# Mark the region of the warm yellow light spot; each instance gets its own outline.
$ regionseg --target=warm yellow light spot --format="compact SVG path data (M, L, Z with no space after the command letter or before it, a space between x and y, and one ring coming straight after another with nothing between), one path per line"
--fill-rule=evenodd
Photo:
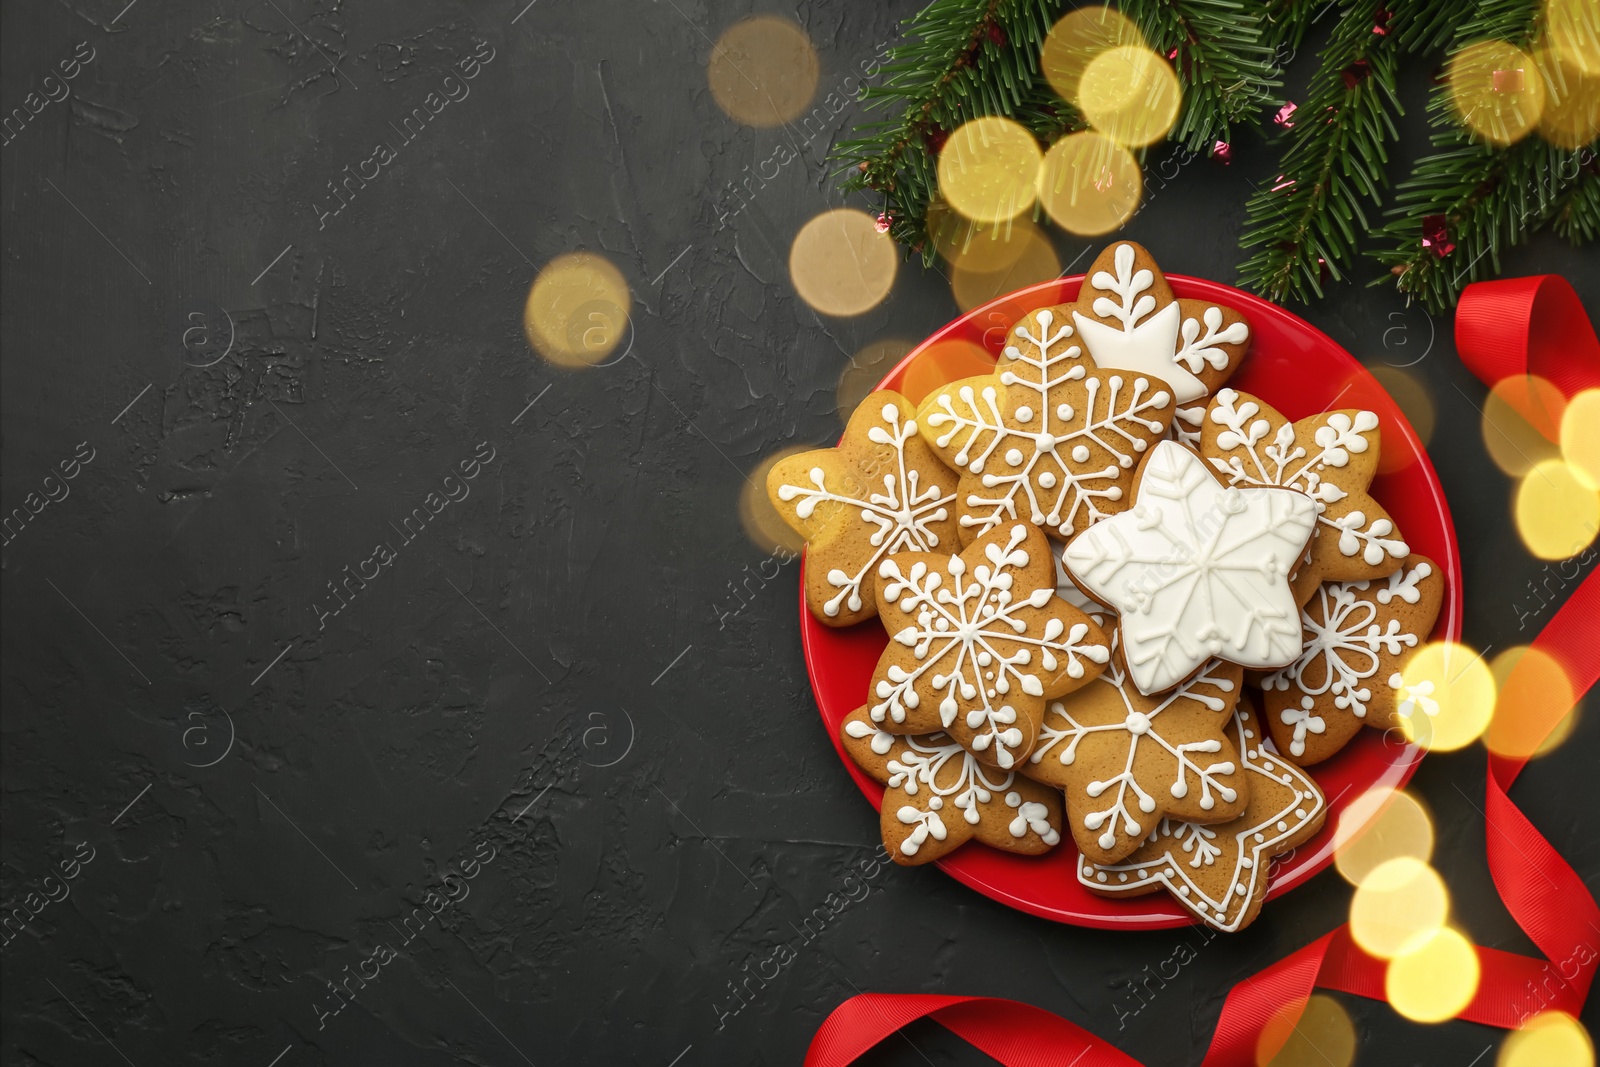
M1556 746L1571 729L1571 713L1576 697L1569 676L1559 661L1537 648L1517 645L1497 655L1490 666L1499 686L1494 717L1485 736L1485 743L1492 751L1507 757L1525 759Z
M958 306L964 311L970 311L1002 295L1035 283L1056 277L1060 274L1060 263L1052 245L1036 228L1029 227L1022 237L1023 248L1013 262L995 271L983 271L969 268L965 263L956 265L951 272L951 286Z
M1489 455L1505 473L1515 476L1525 474L1540 462L1559 455L1557 441L1566 399L1553 384L1540 377L1518 375L1503 379L1492 387L1482 406L1481 432Z
M1375 787L1362 794L1341 812L1335 835L1335 864L1340 873L1352 884L1359 886L1372 871L1383 863L1398 857L1409 857L1425 863L1430 861L1434 838L1431 818L1419 802L1408 793L1387 787Z
M1589 1034L1580 1022L1563 1012L1547 1011L1533 1017L1518 1030L1508 1035L1498 1054L1496 1067L1595 1067L1594 1049Z
M963 340L954 339L936 343L923 351L907 368L900 391L914 404L919 404L929 393L950 382L965 378L988 374L994 370L995 361L982 346Z
M1145 46L1145 39L1133 22L1112 7L1096 6L1073 10L1059 20L1047 36L1041 51L1041 69L1047 81L1064 100L1077 102L1079 82L1086 68L1095 57L1110 49L1126 45Z
M844 368L837 387L836 397L841 420L847 422L857 406L914 347L912 342L897 337L873 341L862 348Z
M1571 400L1562 416L1559 436L1562 457L1567 463L1572 474L1590 488L1600 489L1600 389L1588 389L1578 394Z
M708 64L708 80L714 100L728 116L741 123L756 127L777 127L797 117L807 109L815 93L819 75L818 57L805 31L792 20L770 15L745 18L727 29L713 47Z
M1348 1067L1354 1060L1357 1041L1355 1029L1348 1013L1340 1003L1327 994L1315 993L1310 996L1298 1021L1293 1016L1293 1005L1287 1005L1270 1019L1258 1038L1256 1060L1259 1067Z
M1176 74L1164 58L1143 45L1122 45L1102 52L1090 61L1079 81L1078 106L1093 127L1126 147L1144 147L1163 138L1175 121L1182 97Z
M929 207L927 224L930 237L939 253L951 266L981 273L995 273L1013 265L1028 249L1032 238L1039 233L1038 227L1028 218L1022 217L992 224L975 222L962 216L941 202L936 202Z
M1041 151L1032 134L1013 120L987 115L967 122L950 135L939 155L938 174L940 193L949 206L967 218L982 223L1000 223L1020 215L1034 204Z
M1509 145L1527 135L1540 121L1545 101L1544 81L1532 58L1507 42L1495 40L1482 40L1471 44L1454 54L1447 63L1446 74L1455 111L1465 126L1484 139L1500 145Z
M1593 0L1546 0L1544 7L1546 34L1551 47L1564 60L1588 75L1600 74L1600 4Z
M1600 495L1562 459L1552 459L1539 463L1523 479L1516 494L1515 515L1519 532L1530 552L1540 559L1563 560L1579 552L1593 542L1600 525Z
M795 237L791 248L789 266L791 279L800 297L817 311L834 316L853 316L866 312L882 301L892 288L899 258L893 240L886 234L878 232L874 220L863 211L841 208L827 211L808 222Z
M1434 403L1426 387L1417 377L1400 368L1378 365L1369 368L1371 374L1400 408L1424 448L1429 444L1435 427L1436 416ZM1383 447L1380 452L1378 471L1382 474L1392 473L1414 462L1414 455L1397 447Z
M1448 893L1441 878L1429 865L1411 857L1397 857L1381 864L1370 872L1356 889L1351 902L1350 927L1352 938L1369 954L1388 959L1418 949L1443 927L1448 914Z
M1100 236L1120 227L1137 212L1142 193L1142 170L1130 150L1096 131L1083 131L1063 138L1049 149L1039 174L1038 193L1041 204L1054 221L1068 231L1081 236Z
M1585 72L1580 66L1545 46L1535 55L1545 80L1546 101L1538 129L1543 138L1558 147L1570 151L1580 150L1600 135L1600 72Z
M1400 672L1386 682L1397 691L1396 702L1401 728L1408 740L1430 749L1450 751L1469 745L1483 733L1493 715L1496 687L1494 676L1480 654L1468 646L1449 642L1434 642L1423 646L1407 659Z
M558 257L546 265L531 286L524 308L524 329L528 342L547 360L565 366L590 366L604 361L630 333L631 298L627 284L618 270L602 256L579 251Z
M781 549L797 554L804 546L805 538L791 527L773 506L767 493L767 477L772 467L781 460L796 453L809 450L804 446L789 446L765 458L747 477L741 489L739 501L739 517L746 534L759 551L773 553ZM815 513L814 527L820 530L835 513L819 507Z
M1444 927L1415 949L1397 956L1388 965L1385 982L1386 995L1394 1011L1416 1022L1435 1023L1453 1018L1470 1003L1477 989L1480 976L1479 960L1470 939L1450 927Z

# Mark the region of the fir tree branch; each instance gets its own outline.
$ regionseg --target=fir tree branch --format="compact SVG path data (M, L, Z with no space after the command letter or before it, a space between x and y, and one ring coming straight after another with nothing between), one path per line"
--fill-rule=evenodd
M1587 161L1582 164L1572 185L1558 200L1552 216L1552 229L1561 237L1577 247L1600 238L1600 165L1591 146Z

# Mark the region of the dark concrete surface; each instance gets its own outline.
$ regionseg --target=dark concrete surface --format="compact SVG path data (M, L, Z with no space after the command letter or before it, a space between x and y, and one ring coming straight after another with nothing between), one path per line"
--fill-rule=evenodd
M3 107L8 114L65 62L77 75L3 146L3 505L8 513L43 486L56 496L4 547L3 896L7 913L56 873L48 903L3 948L5 1065L796 1064L825 1013L857 990L961 992L1018 997L1060 1012L1154 1066L1197 1062L1229 985L1342 921L1349 890L1332 872L1270 906L1247 933L1210 942L1136 1014L1130 985L1173 957L1185 931L1127 935L1054 926L1004 909L933 871L874 866L878 819L849 782L815 716L798 644L793 566L729 619L729 586L763 561L736 519L743 475L781 445L836 437L835 384L853 352L881 337L921 338L956 313L944 278L907 266L887 303L856 319L825 319L798 302L785 272L789 241L807 219L840 201L818 140L720 231L716 207L745 165L770 157L779 134L735 126L705 87L710 40L752 9L797 17L817 44L824 92L875 53L916 1L757 8L692 0L331 3L314 0L32 0L0 11ZM1303 314L1366 362L1415 363L1440 417L1432 451L1462 531L1470 642L1493 652L1529 638L1540 617L1528 583L1560 584L1522 549L1508 515L1512 484L1486 458L1475 409L1485 391L1455 360L1450 318L1408 308L1389 289L1347 285ZM633 356L580 372L548 365L522 339L521 305L539 267L574 248L605 254L634 291ZM1232 280L1244 195L1273 171L1270 152L1241 136L1230 168L1203 159L1181 169L1127 230L1172 271ZM1482 944L1529 948L1494 896L1482 857L1482 750L1428 758L1415 785L1435 813L1457 920ZM1591 882L1600 871L1597 716L1586 712L1570 741L1523 776L1517 800ZM1486 1065L1499 1035L1475 1025L1413 1026L1381 1005L1346 997L1367 1064ZM1545 238L1506 256L1508 273L1564 272L1600 312L1598 257ZM987 1062L930 1024L869 1055L872 1064ZM405 140L391 127L471 56L478 75L421 133ZM411 541L394 527L475 455L478 476ZM382 141L395 156L339 211L327 187ZM382 541L396 557L347 603L329 592ZM1422 149L1426 71L1416 72L1397 172ZM780 960L777 975L736 1001L729 985ZM232 347L185 331L232 322ZM1056 233L1063 265L1092 246Z

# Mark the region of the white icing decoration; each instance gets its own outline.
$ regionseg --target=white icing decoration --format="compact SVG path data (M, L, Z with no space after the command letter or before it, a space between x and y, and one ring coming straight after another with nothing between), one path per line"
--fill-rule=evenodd
M1068 537L1081 510L1089 523L1102 516L1096 500L1120 500L1123 490L1119 481L1147 447L1146 439L1128 431L1132 425L1156 434L1165 430L1165 420L1144 414L1169 406L1171 395L1145 377L1092 377L1078 359L1081 349L1061 344L1074 332L1069 324L1052 333L1053 313L1038 313L1039 338L1020 325L1013 333L1028 347L1009 346L1005 354L1013 363L999 375L999 387L1019 386L1037 394L1039 409L1020 404L1007 418L1002 412L1003 391L994 384L958 390L966 411L958 413L948 394L939 396L937 406L924 417L929 428L949 427L934 440L944 450L961 434L951 465L982 476L982 485L996 494L969 493L965 505L981 513L962 515L960 522L980 535L1003 522L1022 518ZM1095 445L1109 453L1112 462L1097 470L1072 470L1063 461L1081 446ZM1084 379L1086 394L1081 412L1066 404L1050 405L1050 389ZM996 452L1003 457L1016 446L1024 455L1021 467L1000 474L985 469ZM1043 500L1034 487L1059 490Z
M888 581L882 593L908 614L915 612L916 623L891 635L892 640L913 649L919 665L910 673L893 664L874 692L879 701L869 709L873 722L904 722L906 711L919 706L915 683L941 663L944 669L930 678L933 687L946 691L939 708L942 724L949 728L959 712L957 697L968 704L965 725L976 733L969 743L979 752L994 748L994 759L1002 769L1012 767L1024 738L1014 708L1004 699L1014 686L1032 697L1045 693L1038 672L1055 675L1064 659L1067 675L1078 679L1085 673L1081 658L1102 665L1110 656L1106 646L1085 642L1090 628L1080 621L1068 628L1057 619L1048 619L1040 636L1028 636L1026 623L1015 615L1022 607L1042 608L1055 597L1051 588L1037 589L1024 599L1013 601L1014 569L1028 566L1028 553L1018 547L1028 537L1026 526L1014 526L1004 547L992 542L985 549L986 564L976 565L969 579L961 556L948 557L943 574L920 560L904 575L894 559L884 560L878 573ZM996 640L1024 646L1007 658L997 647ZM981 674L992 664L995 676L991 686Z
M1408 719L1412 719L1419 708L1429 717L1436 716L1441 708L1433 697L1435 686L1433 680L1422 680L1413 685L1405 682L1402 673L1393 673L1388 681L1390 688L1397 691L1398 697L1396 713Z
M1147 695L1172 687L1212 656L1253 668L1275 668L1293 660L1300 650L1299 612L1286 579L1314 528L1317 509L1309 497L1276 489L1224 487L1208 474L1197 454L1170 441L1162 441L1146 461L1135 506L1086 530L1068 544L1062 557L1073 580L1120 612L1123 646L1134 683Z
M1291 707L1283 709L1280 713L1281 722L1293 728L1293 737L1289 746L1291 755L1298 757L1305 754L1305 738L1308 732L1321 735L1325 730L1325 722L1321 717L1311 714L1315 704L1311 696L1302 697L1300 708Z
M1334 412L1313 436L1318 449L1314 454L1296 443L1293 422L1282 424L1271 442L1258 448L1271 428L1266 418L1255 418L1261 407L1251 400L1239 404L1240 394L1229 388L1218 392L1209 417L1214 424L1226 427L1217 437L1217 446L1231 454L1224 459L1211 457L1211 465L1224 475L1230 485L1281 486L1300 490L1317 502L1317 521L1338 537L1338 550L1347 557L1360 555L1369 566L1379 566L1386 558L1403 559L1411 552L1389 519L1376 518L1369 522L1363 511L1355 510L1338 520L1325 517L1326 506L1347 497L1348 493L1322 476L1326 468L1344 468L1351 454L1364 453L1371 445L1368 435L1379 427L1378 417L1372 411L1357 411L1354 418L1343 412Z
M1018 811L1017 817L1008 824L1008 832L1015 838L1023 838L1030 829L1048 845L1053 846L1059 842L1060 838L1056 829L1051 826L1048 820L1049 810L1045 805L1037 802L1024 802L1017 792L1006 793L1005 801L1008 806Z
M883 424L870 427L867 438L874 443L893 447L898 468L883 475L883 493L870 493L865 498L829 489L823 469L815 467L808 473L813 487L786 485L778 487L779 500L789 502L800 499L795 512L800 519L810 518L821 501L837 502L859 510L860 520L876 527L869 539L876 551L853 576L837 568L827 574L828 583L841 591L825 603L822 610L830 617L838 617L843 602L851 612L860 611L864 603L862 586L878 561L887 554L904 551L931 551L937 549L940 540L929 524L947 519L956 494L941 495L937 484L919 490L921 472L907 463L905 443L918 433L917 423L911 418L901 422L901 413L893 403L885 403L881 413Z

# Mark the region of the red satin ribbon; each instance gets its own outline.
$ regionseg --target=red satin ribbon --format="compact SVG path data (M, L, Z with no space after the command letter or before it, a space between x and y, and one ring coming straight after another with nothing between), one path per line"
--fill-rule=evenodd
M1578 1016L1600 965L1600 907L1579 876L1506 795L1528 761L1490 754L1484 802L1486 857L1493 881L1509 913L1544 955L1536 958L1484 947L1476 948L1482 973L1475 997L1457 1018L1509 1030L1540 1011L1556 1009ZM996 998L871 993L849 998L832 1013L812 1041L805 1067L846 1067L867 1050L915 1019L932 1018L1008 1067L1139 1067L1137 1062L1093 1034L1041 1008ZM1536 373L1569 395L1600 384L1600 344L1570 285L1556 275L1478 283L1467 288L1458 307L1457 342L1464 363L1490 384L1510 374ZM1343 925L1234 986L1227 997L1202 1067L1253 1067L1278 1051L1263 1045L1263 1031L1273 1018L1297 1018L1314 988L1331 989L1385 1001L1385 963L1360 951ZM1600 574L1597 570L1581 584L1532 645L1561 662L1579 698L1600 680ZM1552 730L1560 716L1547 716Z

